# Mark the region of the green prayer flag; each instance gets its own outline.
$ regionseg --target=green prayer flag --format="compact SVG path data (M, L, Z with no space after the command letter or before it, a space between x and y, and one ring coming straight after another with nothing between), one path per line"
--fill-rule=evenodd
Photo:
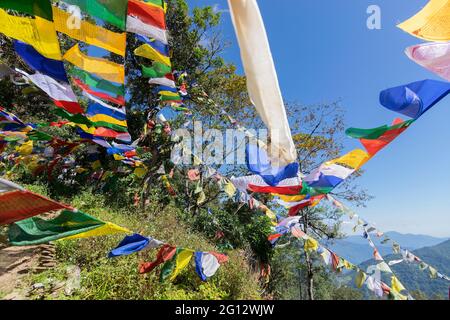
M75 212L64 210L60 215L53 219L46 220L36 217L34 217L20 221L10 225L8 234L10 243L17 246L35 245L57 240L95 229L104 225L105 223L80 211Z
M127 127L124 127L119 125L106 122L102 121L97 121L99 122L92 122L93 126L98 127L102 127L111 129L118 132L128 132L128 131Z
M160 100L163 101L177 101L181 102L181 97L179 95L175 96L160 95Z
M50 141L54 138L52 136L46 133L40 131L34 130L31 131L27 133L27 135L30 140L37 141Z
M14 136L6 136L3 140L3 141L8 142L16 142L22 140L22 138Z
M98 18L119 28L124 31L126 28L126 23L127 7L128 1L122 0L64 0L66 3L77 6L83 11L94 17Z
M118 96L124 96L125 92L124 85L108 81L108 80L101 79L83 70L75 68L69 72L73 76L80 79L83 83L91 87L114 94Z
M414 121L413 119L394 125L390 126L386 125L375 128L369 129L350 128L346 130L346 135L353 138L360 139L374 140L379 138L388 131L400 129L409 127Z
M50 0L0 0L0 8L8 9L13 10L31 15L40 17L53 22L53 17L51 5Z
M152 66L150 67L149 67L142 65L142 76L148 78L160 78L165 76L167 74L172 72L171 67L159 62L154 62Z
M78 124L83 124L88 126L92 126L94 125L92 121L91 121L85 116L81 114L72 114L68 112L61 108L58 108L53 112L57 115L71 122Z
M169 261L165 262L161 270L160 277L160 281L162 282L168 279L173 273L175 271L177 258L178 254L183 250L182 248L178 248L177 247L176 252L172 258Z

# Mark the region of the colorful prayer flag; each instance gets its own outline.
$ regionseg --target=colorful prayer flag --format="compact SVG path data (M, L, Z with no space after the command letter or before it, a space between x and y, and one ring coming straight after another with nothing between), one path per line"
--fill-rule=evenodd
M38 72L46 75L56 80L62 81L68 83L67 75L64 67L64 63L60 60L55 60L47 58L39 53L34 47L23 42L19 41L14 41L14 47L16 52L24 61L28 66Z
M73 211L65 210L59 215L52 219L46 220L36 217L31 218L14 223L10 226L8 234L10 243L19 246L40 244L61 239L69 239L85 237L93 235L104 235L125 232L129 232L128 230L110 223L106 223L84 213L79 211Z
M61 53L59 44L53 22L47 20L36 16L34 19L26 17L20 17L7 14L4 10L0 9L0 33L2 33L8 37L24 42L32 46L40 53L47 58L57 60L61 60Z
M447 95L450 91L450 83L434 80L424 80L384 90L380 94L380 103L388 109L402 114L412 118L417 119L430 109Z
M63 58L67 61L71 63L80 69L98 76L104 79L109 81L118 83L123 84L125 80L125 71L124 66L101 58L91 57L84 54L80 51L78 44L76 44L64 54Z
M398 25L399 28L412 35L425 40L432 41L446 41L450 40L450 0L430 0L423 9L414 16Z
M126 33L116 33L91 23L84 21L80 21L80 25L79 28L70 27L68 24L71 16L70 14L54 6L53 9L54 24L57 31L61 32L72 38L98 47L117 54L121 56L125 56L126 40Z

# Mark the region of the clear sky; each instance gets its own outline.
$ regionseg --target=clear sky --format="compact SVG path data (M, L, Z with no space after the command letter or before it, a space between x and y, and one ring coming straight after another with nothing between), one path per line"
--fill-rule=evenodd
M415 14L426 4L426 0L258 0L269 38L282 92L287 100L311 104L341 99L346 112L346 124L350 127L371 128L390 123L398 115L382 107L378 102L379 92L384 89L428 78L442 80L408 59L404 53L405 47L423 42L403 32L396 25ZM426 234L445 237L450 236L450 172L448 168L450 160L450 100L448 96L421 118L401 136L365 165L365 173L358 183L375 197L366 208L356 209L359 214L385 231L395 230L404 233ZM217 10L224 10L222 26L225 38L232 43L225 53L225 59L237 64L242 72L238 46L229 14L226 0L188 0L190 5L214 5ZM381 8L382 30L370 30L366 27L367 7L373 4ZM358 141L349 139L345 145L348 150L360 146Z

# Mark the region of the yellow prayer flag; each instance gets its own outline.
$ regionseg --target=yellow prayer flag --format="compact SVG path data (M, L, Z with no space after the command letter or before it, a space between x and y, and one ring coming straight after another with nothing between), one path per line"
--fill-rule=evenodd
M224 192L229 196L227 197L231 198L235 195L236 191L236 187L229 181L225 184L224 188Z
M177 96L179 99L179 94L177 92L165 91L159 91L158 94L161 95L165 96L174 97L176 98Z
M293 195L295 196L290 195L274 194L272 195L277 196L283 201L286 202L296 202L301 201L305 199L307 195Z
M33 142L32 140L28 140L30 141L24 143L20 146L16 148L20 155L25 156L26 156L31 154L33 150Z
M344 268L348 270L352 270L354 267L355 266L348 261L344 259L343 261L344 267Z
M406 290L405 288L399 280L393 275L391 278L391 289L395 291L396 293L400 293L401 291Z
M139 178L141 178L145 176L148 171L146 168L143 168L139 167L134 170L134 174Z
M105 223L105 224L97 228L81 233L60 239L61 240L79 239L97 236L112 235L112 234L123 233L131 234L132 232L129 230L112 223L108 222Z
M99 47L122 56L125 56L126 42L126 33L116 33L90 23L85 21L80 21L80 25L75 27L70 25L71 15L57 7L53 6L53 17L56 30L65 34L74 39Z
M127 121L125 120L119 120L110 116L103 114L97 114L95 115L86 117L91 121L94 122L104 122L117 125L124 127L127 127Z
M204 192L205 191L201 191L197 200L197 205L199 205L203 204L206 200L206 196Z
M317 251L318 249L318 242L316 240L309 237L305 240L304 245L304 250L310 252Z
M134 50L134 54L154 61L162 63L170 67L171 66L171 62L169 57L164 56L161 54L148 44L144 44Z
M126 160L125 159L127 158L123 156L118 154L114 154L113 157L116 161Z
M365 281L367 277L367 276L362 270L358 270L358 271L355 278L355 285L358 287L356 288L361 288Z
M114 82L123 84L125 80L125 73L124 66L101 58L89 57L80 52L78 44L76 44L64 54L63 58L67 61L71 63L81 69L87 72L92 73L106 80Z
M338 164L345 165L356 170L358 169L366 163L370 158L369 154L366 152L360 149L356 149L352 151L339 158L329 161L325 163L326 165L331 164Z
M68 125L72 126L76 126L78 127L85 132L89 134L94 134L96 129L94 128L96 127L88 127L87 125L83 124L68 123Z
M53 22L47 20L39 17L34 19L26 17L19 17L10 15L4 10L0 9L0 32L7 36L26 43L32 46L40 53L47 58L57 60L61 60L61 53L59 44Z
M97 160L93 162L91 166L93 170L97 170L97 169L101 168L101 164L100 160Z
M398 27L414 36L425 40L434 41L450 41L450 0L430 0L424 8L414 16L398 25Z
M187 267L194 253L194 251L187 249L183 249L176 257L176 265L174 270L169 279L171 281L173 281L178 275L181 271Z

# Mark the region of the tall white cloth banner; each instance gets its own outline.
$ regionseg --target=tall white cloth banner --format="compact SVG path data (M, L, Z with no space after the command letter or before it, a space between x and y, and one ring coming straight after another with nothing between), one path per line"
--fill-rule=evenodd
M296 161L297 155L293 141L279 84L266 32L259 8L256 0L228 0L230 11L240 48L242 61L247 79L247 86L250 98L258 113L269 130L270 136L270 145L267 151L270 157L273 166L282 166Z

